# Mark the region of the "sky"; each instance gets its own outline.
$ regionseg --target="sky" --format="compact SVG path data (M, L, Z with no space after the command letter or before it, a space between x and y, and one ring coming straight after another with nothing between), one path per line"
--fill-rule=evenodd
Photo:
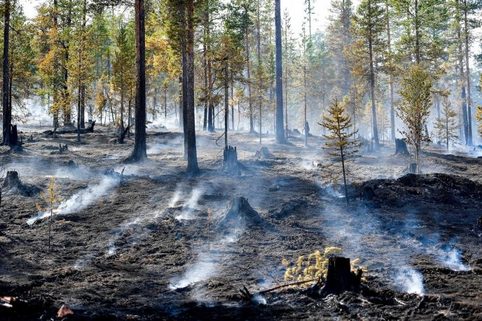
M291 22L293 29L296 33L301 33L304 14L304 0L281 0L282 14L283 15L285 10L287 10L291 18ZM320 30L324 30L328 23L328 18L330 14L330 6L331 0L314 0L314 12L312 25L313 31ZM20 5L21 3L28 18L34 18L36 14L36 7L44 0L20 0ZM354 3L358 4L361 0L355 0Z

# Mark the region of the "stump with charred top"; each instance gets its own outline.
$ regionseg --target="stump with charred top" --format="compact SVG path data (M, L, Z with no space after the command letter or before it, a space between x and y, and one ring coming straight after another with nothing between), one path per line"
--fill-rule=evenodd
M251 227L251 228L258 227L262 227L266 225L266 223L261 217L257 211L253 209L246 198L242 197L238 197L232 200L231 206L229 210L222 220L219 222L218 227L220 229L232 228Z
M329 258L328 264L327 275L325 283L322 285L318 283L309 290L309 295L325 296L331 294L339 294L346 291L358 292L360 290L362 271L360 268L355 273L351 269L351 264L349 258L335 256Z
M228 146L224 148L223 159L223 167L224 171L229 173L231 174L240 175L241 171L240 165L237 158L237 151L236 147Z
M395 155L409 156L410 154L407 147L405 140L401 139L396 139L395 142Z
M2 190L7 191L13 193L17 193L23 196L27 196L28 197L33 196L39 193L40 191L39 187L23 184L20 179L17 171L8 171L2 186Z
M262 147L260 150L256 151L255 158L260 159L272 159L276 157L271 153L267 147Z

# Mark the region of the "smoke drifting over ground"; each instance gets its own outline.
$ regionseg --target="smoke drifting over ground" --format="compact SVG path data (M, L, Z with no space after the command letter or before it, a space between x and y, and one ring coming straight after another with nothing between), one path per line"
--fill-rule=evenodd
M90 185L85 189L73 195L66 200L61 202L59 206L53 210L53 215L58 216L66 215L78 212L88 207L98 200L110 194L120 183L120 177L104 176L99 183ZM37 215L27 220L27 224L31 225L40 220L50 217L50 211L37 213Z
M342 188L327 181L321 173L326 160L324 153L305 150L303 139L292 139L293 145L282 146L273 143L273 139L263 137L264 144L275 157L259 160L254 154L260 149L257 136L238 133L229 136L230 143L238 148L238 159L246 168L240 176L232 177L222 171L222 147L214 144L220 133L199 135L199 163L202 170L199 177L185 176L181 133L149 133L149 161L129 166L120 163L127 155L130 139L125 146L107 143L116 134L103 127L104 132L86 137L84 145L73 146L64 154L51 154L56 144L27 145L27 154L43 155L44 161L28 161L24 155L10 156L8 168L18 170L21 178L45 191L51 176L56 176L56 182L63 200L55 209L56 219L52 220L52 251L47 248L48 223L34 208L39 198L5 194L0 224L0 296L10 289L21 292L26 288L25 297L50 293L55 305L68 303L80 317L95 311L102 316L140 315L140 319L197 319L215 313L220 321L242 316L249 320L286 319L301 319L307 316L346 319L372 319L374 315L387 319L431 319L441 311L450 311L456 319L467 319L482 312L476 303L480 297L480 230L475 228L480 203L470 192L449 184L446 193L433 194L431 190L446 186L431 178L419 186L390 182L373 181L380 189L380 204L365 197L359 190L361 182L378 178L403 176L408 161L393 156L388 147L379 153L363 155L350 166L350 206L346 205ZM347 257L361 259L360 263L368 268L366 285L381 295L373 298L360 293L346 293L321 300L307 298L302 291L284 289L253 297L249 305L239 300L239 290L246 286L252 293L282 284L285 268L281 263L283 257L291 261L329 246L340 246ZM481 182L478 159L439 154L426 154L425 168L454 173ZM227 203L245 197L261 218L246 224L242 219L233 227L219 223L225 221ZM310 146L322 146L317 137L310 137ZM391 186L397 202L387 203ZM448 195L444 203L432 195ZM26 220L37 222L26 230ZM26 280L18 275L30 275Z

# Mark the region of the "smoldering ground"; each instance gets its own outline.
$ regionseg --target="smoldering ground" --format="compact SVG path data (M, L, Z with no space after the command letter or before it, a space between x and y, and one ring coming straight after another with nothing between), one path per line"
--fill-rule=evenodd
M51 155L42 142L28 144L25 155L2 156L12 169L17 166L20 178L45 190L51 177L58 173L57 182L63 202L85 192L98 197L68 214L55 216L52 226L53 244L50 253L47 246L48 224L44 219L28 227L27 220L38 214L35 204L39 198L14 195L5 196L0 224L0 291L29 299L51 297L51 308L66 302L79 315L89 319L103 315L125 320L126 315L138 315L140 319L201 319L208 314L211 320L232 318L269 319L292 319L316 316L323 318L369 318L375 314L382 317L422 319L448 311L457 319L469 319L482 313L476 303L480 297L481 274L479 236L473 231L481 202L460 194L459 205L431 203L416 195L411 198L408 207L377 206L371 201L356 199L347 208L335 185L329 193L328 184L319 177L318 166L303 166L303 160L313 163L323 157L323 152L304 152L302 139L291 146L276 145L266 138L266 145L276 158L258 161L254 155L259 148L256 137L245 134L230 135L230 141L238 148L240 161L247 167L238 178L222 172L222 148L215 144L219 133L200 135L199 146L200 177L190 178L185 177L182 145L178 140L179 133L150 135L147 143L152 145L149 162L130 167L120 163L127 147L109 143L101 136L110 135L107 128L104 133L86 137L81 149L74 148L62 155ZM246 286L253 292L283 283L282 257L291 260L328 246L340 246L349 258L359 257L368 268L367 281L375 290L384 291L403 303L375 303L374 299L348 294L336 300L313 301L297 291L265 294L266 306L242 304L237 298L240 288ZM243 196L272 229L241 228L235 235L216 230L216 222L225 215L232 198ZM379 177L399 177L407 163L392 157L390 151L384 149L379 157L363 156L353 165L353 179L360 182ZM480 180L479 164L427 155L427 164L434 163L445 171ZM95 191L109 168L120 174L123 169L124 177L104 194ZM19 165L34 156L40 159L39 166ZM72 158L79 169L77 173L66 165ZM313 136L309 145L321 147L321 142ZM78 154L88 152L88 158Z

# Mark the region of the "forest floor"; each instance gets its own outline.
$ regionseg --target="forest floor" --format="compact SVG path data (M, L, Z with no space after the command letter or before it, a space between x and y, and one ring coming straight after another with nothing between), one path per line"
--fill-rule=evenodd
M233 177L222 171L222 146L215 145L220 133L198 135L198 152L201 175L186 177L181 133L148 130L148 162L128 166L122 163L132 148L131 139L125 145L111 144L114 132L102 126L95 133L83 136L81 145L75 142L76 135L45 136L40 128L30 128L22 152L0 154L0 162L5 170L16 170L24 184L38 187L45 192L53 175L61 202L52 223L52 249L48 248L48 220L36 219L41 195L23 196L16 190L3 190L0 219L0 296L18 297L17 304L10 308L0 305L0 320L50 320L62 304L67 304L76 314L66 319L111 320L339 320L482 320L482 159L461 153L451 156L434 147L423 155L423 176L404 175L410 160L393 154L393 147L385 146L376 154L365 153L350 165L350 206L341 196L339 188L331 187L322 172L327 160L320 138L311 137L306 149L301 137L290 139L291 145L276 145L272 138L264 137L263 144L273 154L272 158L257 159L254 154L259 148L259 138L245 133L230 134L230 145L237 146L239 159L244 166L240 176ZM284 283L282 258L295 262L297 258L330 246L342 247L344 256L359 260L367 269L364 291L320 298L312 298L293 288L268 293L247 304L239 299L239 290L245 285L252 293ZM235 197L245 197L263 219L263 224L248 227L241 224L232 230L219 225ZM68 151L58 153L58 144L68 144Z

